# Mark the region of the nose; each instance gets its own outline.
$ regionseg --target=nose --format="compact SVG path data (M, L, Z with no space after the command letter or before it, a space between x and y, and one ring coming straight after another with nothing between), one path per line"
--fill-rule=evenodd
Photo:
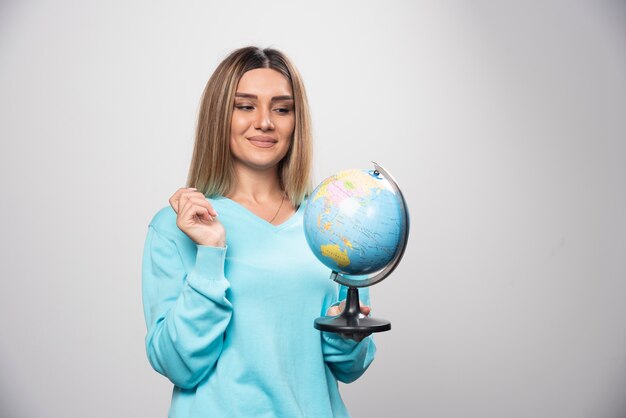
M263 131L272 130L274 129L274 125L272 121L271 115L271 111L268 109L259 108L258 111L257 116L255 120L255 128Z

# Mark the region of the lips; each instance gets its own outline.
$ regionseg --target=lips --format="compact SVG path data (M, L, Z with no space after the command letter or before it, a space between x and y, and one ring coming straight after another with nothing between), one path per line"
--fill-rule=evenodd
M249 137L247 138L248 140L251 144L260 148L269 148L271 147L278 142L277 140L271 137L267 136L252 136L254 137Z

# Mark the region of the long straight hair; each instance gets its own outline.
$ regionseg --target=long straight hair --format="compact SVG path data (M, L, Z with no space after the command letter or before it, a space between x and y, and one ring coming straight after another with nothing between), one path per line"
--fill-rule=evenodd
M312 140L311 123L308 102L305 90L300 74L286 56L279 51L270 48L244 47L234 51L220 63L208 81L202 96L197 125L194 148L187 181L187 187L194 187L209 197L229 194L234 186L235 179L232 156L230 150L231 122L237 86L244 73L253 69L268 68L280 72L291 84L294 100L295 127L288 152L279 164L280 185L286 193L294 206L299 206L311 190Z

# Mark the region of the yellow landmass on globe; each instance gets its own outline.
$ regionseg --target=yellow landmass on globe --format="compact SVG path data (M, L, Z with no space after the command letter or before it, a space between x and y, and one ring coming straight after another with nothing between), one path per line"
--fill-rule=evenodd
M321 185L318 191L313 198L313 202L320 198L325 197L328 195L328 185L331 183L329 182Z
M353 249L353 245L352 244L348 239L349 238L343 237L342 239L345 246L351 248L349 249Z
M328 257L332 259L336 262L339 267L344 267L350 265L350 260L347 254L347 250L341 250L337 244L328 244L326 245L321 245L321 252L324 257Z

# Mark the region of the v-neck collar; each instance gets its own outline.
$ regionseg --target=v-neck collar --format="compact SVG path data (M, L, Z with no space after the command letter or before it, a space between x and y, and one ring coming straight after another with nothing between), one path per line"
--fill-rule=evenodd
M291 225L296 222L302 210L304 210L305 202L302 202L294 213L290 217L280 224L275 225L258 216L241 204L231 199L226 197L221 196L217 199L220 199L226 202L231 206L247 217L255 221L256 223L276 232L281 230Z

